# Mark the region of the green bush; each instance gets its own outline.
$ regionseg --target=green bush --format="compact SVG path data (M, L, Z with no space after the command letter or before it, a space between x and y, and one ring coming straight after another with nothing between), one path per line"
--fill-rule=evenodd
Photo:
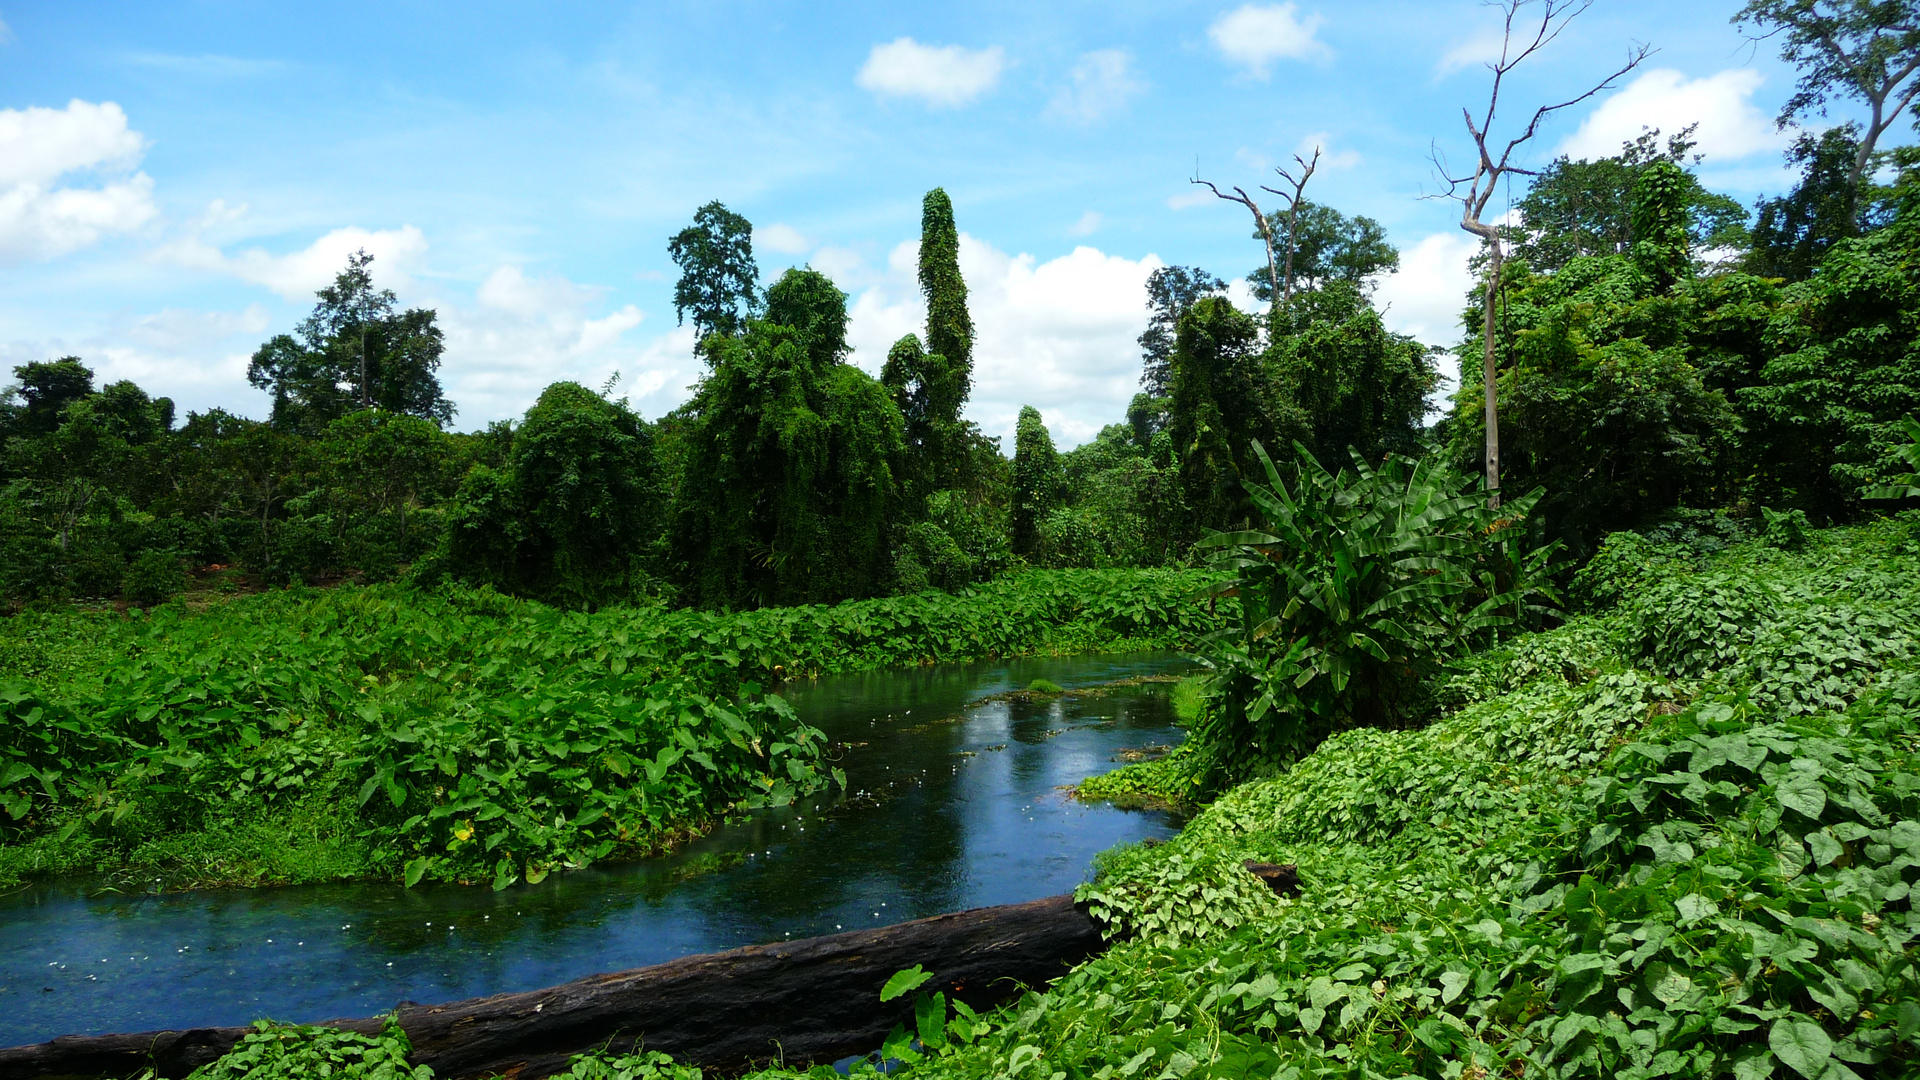
M131 603L148 608L171 598L184 589L187 578L181 567L178 555L168 550L150 549L138 554L129 565L120 583L121 595Z
M412 1047L400 1025L390 1016L381 1034L370 1036L328 1028L274 1025L262 1020L226 1055L193 1071L189 1080L311 1080L323 1077L339 1080L432 1080L432 1069L409 1066L406 1059Z

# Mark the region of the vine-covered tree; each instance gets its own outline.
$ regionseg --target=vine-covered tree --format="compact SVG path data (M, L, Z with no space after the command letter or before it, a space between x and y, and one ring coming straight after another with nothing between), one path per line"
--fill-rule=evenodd
M936 187L924 196L918 277L928 308L926 345L912 333L902 338L890 350L880 378L904 418L907 453L904 478L911 498L923 501L935 491L965 487L972 434L960 416L970 394L974 330L967 305L967 290L959 265L959 236L950 200L944 190Z
M1514 205L1522 222L1514 230L1512 257L1525 261L1533 272L1555 272L1577 256L1629 254L1636 239L1632 217L1635 204L1635 186L1642 174L1660 162L1684 169L1699 159L1691 159L1693 125L1659 143L1659 130L1649 130L1622 145L1620 154L1591 160L1557 157L1532 178L1524 196ZM1697 252L1744 247L1747 211L1733 198L1706 190L1691 171L1681 171L1682 203L1691 248Z
M669 255L682 272L673 292L677 321L683 323L690 318L702 343L712 336L733 336L741 331L746 320L759 312L758 272L752 250L752 224L716 199L697 209L692 224L669 240Z
M271 422L278 428L316 434L332 421L355 410L375 408L445 424L457 411L443 393L437 374L445 344L433 309L396 310L397 297L389 290L375 290L369 268L375 257L362 250L352 255L333 283L317 292L319 303L292 335L277 335L254 353L246 376L250 384L273 395Z
M594 607L632 599L646 586L649 547L658 534L661 512L651 427L622 401L612 401L575 382L558 382L545 389L514 434L506 468L475 464L464 478L449 517L445 543L435 562L436 571L512 593L573 607Z
M1023 406L1017 419L1013 465L1013 492L1012 525L1013 549L1016 554L1030 557L1038 551L1041 543L1041 522L1060 502L1061 475L1059 457L1040 413L1033 406Z
M734 608L836 601L884 592L891 583L890 536L897 496L895 473L902 451L902 418L883 387L846 359L846 297L823 274L791 269L767 292L766 318L750 322L741 336L710 338L708 356L713 367L683 414L682 479L671 511L670 557L685 600L705 606Z
M1193 304L1179 324L1172 369L1169 432L1178 461L1185 502L1199 527L1225 528L1240 517L1244 498L1242 478L1255 475L1251 444L1256 439L1267 445L1284 445L1307 434L1306 420L1290 402L1275 400L1261 352L1258 323L1222 297L1204 297Z
M1137 340L1143 351L1142 387L1149 398L1164 398L1170 390L1171 365L1179 321L1194 302L1203 297L1224 294L1227 284L1198 267L1166 266L1151 271L1146 282L1149 318L1147 327Z

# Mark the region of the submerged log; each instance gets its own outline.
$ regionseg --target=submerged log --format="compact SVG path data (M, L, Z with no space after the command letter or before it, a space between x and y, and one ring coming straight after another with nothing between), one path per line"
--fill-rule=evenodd
M882 1005L878 993L893 972L919 964L933 974L923 991L943 990L978 1009L1003 1002L1024 986L1040 987L1104 947L1098 926L1065 895L1019 904L976 909L879 928L693 956L650 967L588 977L556 987L432 1006L401 1005L398 1020L413 1044L412 1064L430 1066L439 1080L500 1076L529 1080L562 1072L571 1055L605 1045L620 1053L638 1046L671 1054L683 1062L731 1073L771 1060L823 1062L876 1049L893 1025L911 1014L909 999ZM163 1077L180 1077L227 1052L250 1028L230 1027L98 1036L68 1036L40 1044L0 1049L0 1080L47 1080L58 1077L131 1077L150 1067ZM330 1021L325 1026L371 1033L380 1030L382 1018Z

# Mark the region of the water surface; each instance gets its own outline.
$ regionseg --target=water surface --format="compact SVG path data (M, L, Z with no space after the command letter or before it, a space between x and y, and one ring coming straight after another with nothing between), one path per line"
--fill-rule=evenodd
M841 762L852 789L725 827L666 858L566 873L497 893L483 887L348 884L142 896L92 895L72 883L39 884L0 898L0 1046L64 1035L242 1024L260 1017L306 1022L379 1013L404 1000L432 1002L540 988L583 976L744 945L881 925L971 907L1022 901L1068 891L1086 878L1093 854L1117 843L1170 835L1177 825L1164 815L1074 803L1057 788L1114 768L1117 750L1178 741L1163 683L1114 688L1101 696L984 700L1042 677L1069 689L1187 669L1173 653L1024 659L831 677L782 689L803 718L850 747Z

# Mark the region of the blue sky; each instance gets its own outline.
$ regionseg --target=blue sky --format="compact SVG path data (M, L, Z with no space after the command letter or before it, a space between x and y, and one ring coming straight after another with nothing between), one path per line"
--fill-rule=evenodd
M216 406L262 417L267 399L244 384L246 357L270 335L290 329L355 247L376 253L375 277L408 303L435 306L449 337L442 377L465 429L518 413L554 378L618 384L650 418L680 403L700 371L674 318L666 240L714 197L753 220L762 271L811 262L852 295L854 362L876 371L886 345L923 319L911 278L921 194L939 184L953 195L980 338L972 416L991 434L1008 435L1020 404L1038 405L1060 443L1073 446L1120 416L1137 383L1146 273L1171 262L1238 278L1262 259L1245 209L1194 195L1190 175L1252 187L1298 150L1321 144L1327 155L1308 197L1379 219L1403 254L1403 270L1379 286L1390 323L1433 344L1451 345L1469 245L1453 205L1435 199L1431 148L1458 159L1469 150L1459 109L1484 104L1493 9L1466 2L807 4L752 2L503 5L346 2L314 7L228 3L0 3L0 365L78 353L106 378L130 378L192 410ZM1601 0L1509 84L1509 123L1538 103L1584 89L1643 40L1659 50L1635 75L1545 129L1530 160L1608 153L1641 128L1699 122L1704 181L1747 202L1787 186L1772 118L1795 80L1768 48L1751 49L1728 22L1738 3Z

